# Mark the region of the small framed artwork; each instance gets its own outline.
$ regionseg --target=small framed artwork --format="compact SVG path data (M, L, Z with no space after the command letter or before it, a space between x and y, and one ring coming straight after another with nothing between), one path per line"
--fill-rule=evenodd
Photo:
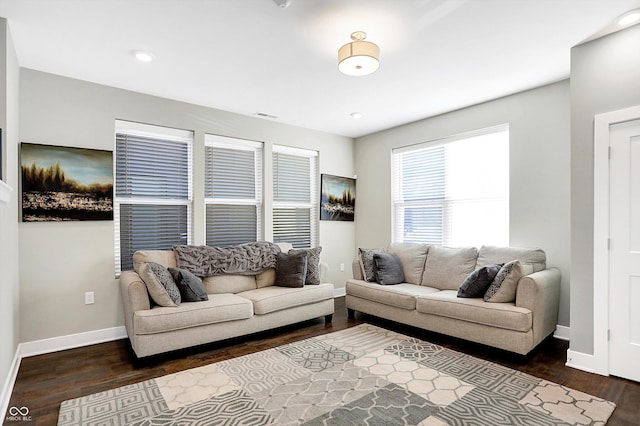
M343 221L354 221L356 196L356 180L352 178L343 177L325 174L321 174L321 181L320 220Z
M112 151L36 144L22 142L20 152L21 170L22 222L59 221L113 220L113 168Z

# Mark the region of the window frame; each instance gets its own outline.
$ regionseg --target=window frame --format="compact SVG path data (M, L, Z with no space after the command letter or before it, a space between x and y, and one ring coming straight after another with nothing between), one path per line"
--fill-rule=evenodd
M275 213L276 209L296 209L309 210L310 248L317 247L319 243L319 201L318 197L319 191L319 155L318 151L281 145L272 145L272 159L273 175L272 184L274 191L272 203L272 231L274 243L276 242ZM307 158L309 161L309 178L310 182L309 201L280 201L276 199L275 188L275 175L276 171L275 164L275 160L276 154L282 154ZM290 241L281 241L284 242L292 242Z
M211 243L207 239L208 234L207 213L207 207L211 205L245 206L252 205L256 207L256 231L255 240L258 241L264 238L264 193L263 184L264 180L263 176L264 164L263 166L264 143L256 141L210 134L205 134L204 148L205 150L205 163L208 161L208 155L206 151L209 148L218 148L235 150L253 152L255 161L254 172L254 183L255 195L254 199L242 198L207 197L208 165L205 164L204 179L204 203L205 217L204 234L205 244L209 245Z
M419 242L445 246L476 245L478 243L470 243L457 244L453 241L454 236L451 210L460 200L449 196L446 183L443 184L443 198L426 201L407 201L400 198L404 190L402 176L402 154L422 151L441 147L445 149L443 164L445 178L446 182L449 164L447 157L446 147L453 144L475 138L493 134L499 135L506 132L506 157L509 158L509 124L503 124L426 142L395 148L391 152L391 171L392 189L391 193L392 211L392 242L403 242L407 240L404 228L404 216L408 208L440 206L442 213L442 238L440 242L421 241ZM506 240L500 243L504 245L509 245L509 202L510 196L509 165L507 160L506 168L507 182L506 196L494 199L498 202L506 203L505 211L506 215ZM505 167L505 164L498 164L498 167ZM483 198L471 199L477 202ZM479 243L491 244L487 241Z
M117 139L119 134L128 134L139 137L159 139L169 142L182 143L187 145L187 193L186 198L176 198L172 199L152 197L117 196L117 179L114 179L114 241L115 275L117 279L122 271L121 254L121 232L120 215L121 205L169 206L186 206L186 218L187 244L191 244L193 237L193 148L194 132L191 131L127 121L123 120L116 120L114 136L114 177L118 174L117 153Z

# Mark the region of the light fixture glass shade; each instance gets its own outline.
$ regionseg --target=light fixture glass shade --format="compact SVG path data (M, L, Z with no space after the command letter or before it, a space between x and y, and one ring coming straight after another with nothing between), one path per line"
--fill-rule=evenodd
M366 34L363 32L354 32L352 36L353 41L342 46L338 52L338 69L345 74L353 76L363 76L375 72L379 67L379 55L380 51L378 46L372 42L364 41Z

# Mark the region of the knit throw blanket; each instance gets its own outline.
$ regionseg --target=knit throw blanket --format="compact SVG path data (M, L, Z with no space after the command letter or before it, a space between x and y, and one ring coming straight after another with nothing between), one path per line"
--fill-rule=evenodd
M173 246L178 268L185 269L200 277L228 274L249 275L255 275L267 269L276 267L277 255L281 250L276 244L268 242L255 242L235 246L219 247L184 245L177 245Z

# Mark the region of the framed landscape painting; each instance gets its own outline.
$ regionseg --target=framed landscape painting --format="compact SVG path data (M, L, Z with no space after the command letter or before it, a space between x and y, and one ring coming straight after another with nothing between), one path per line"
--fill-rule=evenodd
M20 155L21 169L22 222L61 221L113 220L113 164L111 151L25 143L22 142Z
M321 179L320 220L345 221L354 221L356 194L355 183L355 179L351 178L322 174Z

